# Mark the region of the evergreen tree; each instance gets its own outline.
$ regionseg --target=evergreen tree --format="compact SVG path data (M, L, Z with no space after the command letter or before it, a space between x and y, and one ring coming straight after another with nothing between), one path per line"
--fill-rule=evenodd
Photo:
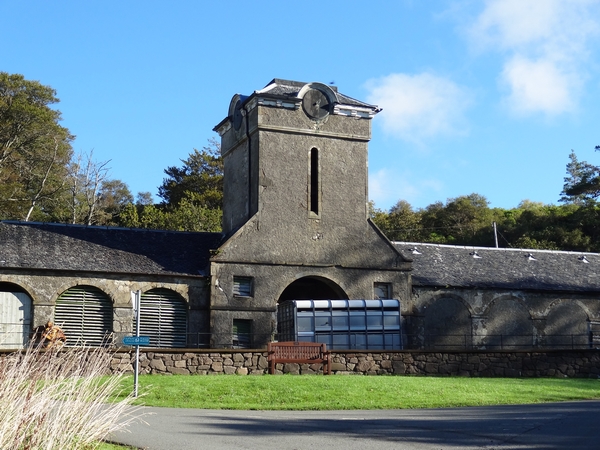
M570 160L566 167L567 175L564 180L565 182L561 196L560 201L566 203L585 204L594 203L600 195L600 167L592 165L584 161L579 162L573 150L572 150L569 156ZM596 146L596 151L600 149L600 146Z
M62 193L68 164L72 154L71 143L73 137L68 130L60 125L61 113L50 106L59 102L55 90L36 81L25 80L22 75L0 72L0 218L7 219L34 220L46 220L56 200Z

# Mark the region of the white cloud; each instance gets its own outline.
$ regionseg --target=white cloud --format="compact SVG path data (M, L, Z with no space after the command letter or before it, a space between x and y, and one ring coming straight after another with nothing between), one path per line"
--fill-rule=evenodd
M384 130L403 139L419 143L427 138L443 134L459 134L464 133L466 128L463 117L463 113L470 103L471 97L467 90L447 79L426 73L416 75L394 74L370 80L365 84L368 91L368 101L383 108L380 114Z
M424 179L414 180L415 176L408 171L394 171L393 169L385 168L369 175L369 199L374 201L376 207L386 210L388 210L400 200L405 200L412 204L419 203L424 197L428 197L432 190L437 193L442 192L442 183L434 179Z
M560 6L560 0L546 0L542 1L536 0L488 0L484 10L473 25L471 32L477 44L481 46L497 46L504 49L513 49L520 46L528 45L533 42L546 40L552 38L552 31L556 29L559 21L557 10Z
M598 17L598 1L589 0L488 0L484 9L469 30L473 45L483 50L492 49L500 51L504 56L503 70L500 77L500 83L508 89L507 103L513 111L519 114L540 113L554 115L575 111L587 75L586 66L591 38L598 35L600 28Z
M516 113L525 115L530 113L541 112L553 115L571 111L575 108L574 100L581 81L575 75L566 73L550 61L546 60L533 61L519 56L516 56L506 63L501 77L510 90L507 100L510 108Z

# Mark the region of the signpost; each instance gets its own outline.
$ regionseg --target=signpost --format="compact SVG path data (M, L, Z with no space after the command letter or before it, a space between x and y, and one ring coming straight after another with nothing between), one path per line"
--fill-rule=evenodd
M148 336L125 336L122 341L123 345L136 346L148 346L150 343L150 337Z

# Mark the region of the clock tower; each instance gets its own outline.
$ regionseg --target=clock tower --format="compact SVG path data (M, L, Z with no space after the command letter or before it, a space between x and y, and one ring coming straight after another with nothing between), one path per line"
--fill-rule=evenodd
M214 128L222 138L221 148L224 164L224 192L223 225L226 240L212 258L211 326L214 334L246 319L255 336L264 335L266 340L275 329L275 312L278 302L291 299L372 299L384 289L388 298L408 299L408 272L411 266L368 218L368 179L367 148L371 133L371 120L381 109L340 93L336 87L320 83L307 83L274 79L266 87L247 96L236 94L231 101L227 117Z

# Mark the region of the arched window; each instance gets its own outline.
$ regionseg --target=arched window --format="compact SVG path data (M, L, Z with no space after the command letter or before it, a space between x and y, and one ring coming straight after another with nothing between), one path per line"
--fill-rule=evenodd
M175 292L168 289L160 288L150 290L142 294L140 308L140 335L146 336L150 336L150 347L172 348L173 347L185 347L187 343L187 304L183 298Z
M112 303L109 297L98 288L90 286L76 286L65 291L57 299L54 318L55 324L61 327L67 337L66 345L104 346L110 344L109 336L112 332L113 312Z

